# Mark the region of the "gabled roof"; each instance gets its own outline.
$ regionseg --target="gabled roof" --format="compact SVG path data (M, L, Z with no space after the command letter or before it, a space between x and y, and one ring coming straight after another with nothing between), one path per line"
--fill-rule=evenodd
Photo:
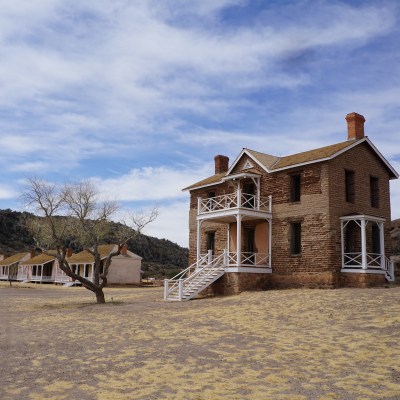
M54 260L56 257L55 258L56 251L49 251L50 254L48 254L42 253L28 260L21 263L21 265L39 265L47 263Z
M189 190L193 188L199 188L209 186L220 183L222 178L223 177L227 174L224 173L219 173L221 174L216 174L200 181L183 189L184 190Z
M399 177L399 175L368 138L367 136L362 139L342 142L308 151L295 154L283 157L277 157L267 154L258 152L250 149L244 148L228 170L226 174L215 175L194 184L182 190L200 189L200 188L217 184L222 182L222 177L230 174L244 154L256 162L261 168L270 173L314 163L326 161L332 159L362 143L367 143L377 156L389 170L390 179L394 179Z
M0 266L6 266L14 264L21 261L23 258L30 254L29 252L22 252L13 255L0 261Z
M73 255L69 258L68 257L68 262L71 264L86 263L94 263L94 257L89 251L85 250ZM115 244L108 244L106 245L100 245L99 244L98 249L100 256L100 258L103 259L107 257L113 250L116 246Z

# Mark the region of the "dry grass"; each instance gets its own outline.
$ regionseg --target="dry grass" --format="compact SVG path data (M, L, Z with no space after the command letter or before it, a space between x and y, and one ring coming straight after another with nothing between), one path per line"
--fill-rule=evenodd
M197 300L184 303L163 303L161 288L109 289L105 293L109 303L104 306L95 305L93 296L83 288L66 288L42 285L8 288L6 284L0 284L0 336L1 340L0 395L1 400L77 399L81 400L160 399L400 399L400 288L384 289L296 290L243 293L238 296Z

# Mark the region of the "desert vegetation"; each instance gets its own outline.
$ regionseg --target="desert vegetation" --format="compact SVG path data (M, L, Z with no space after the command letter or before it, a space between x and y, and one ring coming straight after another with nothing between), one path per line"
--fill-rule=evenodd
M4 282L0 287L1 378L0 397L5 400L79 399L83 400L156 399L349 399L397 399L400 392L400 288L317 290L287 290L243 293L237 296L201 299L182 303L167 303L162 301L162 288L105 288L107 303L101 306L94 304L89 292L81 288L67 288L39 285L9 287Z

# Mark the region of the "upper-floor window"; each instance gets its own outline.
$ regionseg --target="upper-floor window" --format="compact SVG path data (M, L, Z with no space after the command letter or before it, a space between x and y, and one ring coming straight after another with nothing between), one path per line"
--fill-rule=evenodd
M378 208L379 206L379 179L376 177L370 176L370 192L371 206L374 207Z
M345 192L346 202L354 203L355 201L355 175L354 171L349 170L345 170Z
M299 174L295 174L290 176L290 183L291 187L290 196L290 201L292 202L296 202L300 201L301 191L301 175Z
M290 226L290 247L291 255L296 255L301 254L301 225L300 221L295 223L291 223Z

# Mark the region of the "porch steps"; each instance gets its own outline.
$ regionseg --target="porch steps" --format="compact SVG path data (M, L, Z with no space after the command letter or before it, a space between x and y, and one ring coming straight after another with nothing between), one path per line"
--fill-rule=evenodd
M202 259L185 270L172 279L164 281L164 300L169 301L187 301L192 299L218 279L225 273L224 255L222 255L213 260L209 258L205 265L201 266L205 259Z

